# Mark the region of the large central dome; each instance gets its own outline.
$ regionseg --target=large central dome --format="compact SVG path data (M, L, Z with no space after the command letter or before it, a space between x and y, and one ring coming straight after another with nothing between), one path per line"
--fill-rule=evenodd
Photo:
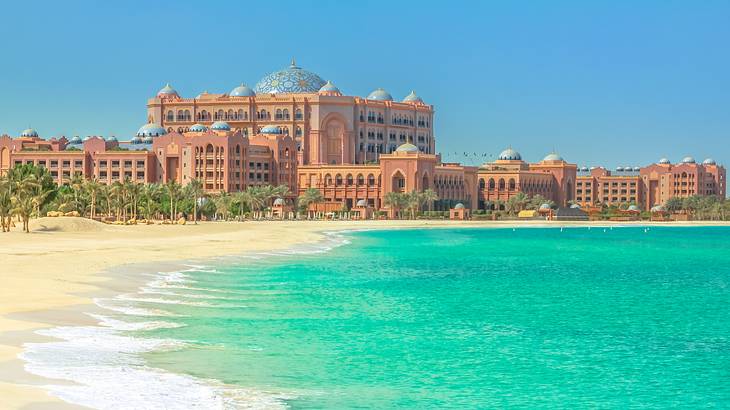
M284 93L316 93L325 85L325 81L316 74L298 67L293 59L289 68L271 73L260 80L256 85L255 90L257 94Z

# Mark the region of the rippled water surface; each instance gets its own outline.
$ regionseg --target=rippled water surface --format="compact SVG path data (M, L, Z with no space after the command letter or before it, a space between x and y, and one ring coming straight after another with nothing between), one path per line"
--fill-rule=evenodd
M617 228L569 229L536 229L413 230L352 233L352 244L324 254L258 261L217 268L216 272L190 272L190 289L170 289L178 300L201 302L205 305L173 305L164 308L185 316L174 320L187 326L154 330L154 337L194 341L194 347L147 355L159 367L263 391L283 393L292 408L417 407L552 407L556 406L647 407L730 405L730 228Z
M324 253L242 260L160 276L139 292L106 302L117 307L116 332L145 344L135 355L145 359L145 369L185 380L172 379L189 402L209 406L288 406L292 408L552 408L556 407L607 408L725 407L730 405L730 234L729 228L592 228L407 230L348 233L351 244ZM199 396L191 394L191 384L202 390ZM138 370L141 363L128 364Z

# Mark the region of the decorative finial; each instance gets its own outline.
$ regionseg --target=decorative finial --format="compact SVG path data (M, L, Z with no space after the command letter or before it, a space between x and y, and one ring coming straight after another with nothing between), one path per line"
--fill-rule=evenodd
M290 66L293 68L297 67L296 62L294 57L292 57Z

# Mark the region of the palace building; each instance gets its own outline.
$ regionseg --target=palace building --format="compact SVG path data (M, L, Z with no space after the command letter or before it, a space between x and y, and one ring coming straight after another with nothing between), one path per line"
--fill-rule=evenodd
M601 167L579 168L553 152L534 164L524 161L520 153L511 148L504 150L495 161L476 166L444 162L436 150L433 128L434 108L412 92L398 102L385 89L377 88L366 97L346 96L333 83L292 63L289 67L266 75L252 88L242 84L225 93L202 93L194 98L184 98L168 84L147 102L147 121L133 137L123 141L98 136L42 139L34 129L23 130L18 137L0 136L0 174L16 165L29 163L47 168L58 184L67 183L75 174L107 184L127 180L143 183L165 183L172 180L184 185L197 178L209 193L240 191L255 185L286 185L294 197L311 188L319 190L325 199L322 210L359 209L364 216L385 208L384 200L387 193L434 190L439 197L434 209L447 210L460 203L467 209L500 209L505 201L521 192L531 196L539 195L563 208L573 202L582 206L635 204L646 210L671 198L695 195L726 195L726 170L710 159L698 164L689 156L676 165L664 159L646 167L619 167L615 173Z

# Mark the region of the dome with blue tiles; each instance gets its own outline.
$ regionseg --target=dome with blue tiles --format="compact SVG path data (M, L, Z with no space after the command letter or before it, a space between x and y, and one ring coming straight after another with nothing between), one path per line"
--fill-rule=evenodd
M378 88L370 93L367 97L367 99L371 100L382 101L392 101L393 99L390 93L389 93L382 88Z
M38 137L38 133L34 129L30 128L22 131L20 136L23 137Z
M134 136L130 141L131 144L141 144L143 142L142 138L138 136Z
M554 152L552 152L543 158L543 161L564 161L564 160L558 153Z
M290 67L282 70L271 73L264 77L256 84L255 91L258 94L269 94L273 93L277 94L300 93L316 93L325 85L325 81L316 74L298 67L293 59Z
M689 156L688 156L682 159L682 163L691 164L697 163L693 157Z
M189 129L190 132L204 132L208 130L208 128L204 125L197 123L192 126Z
M70 139L69 143L72 144L81 144L83 141L80 136L74 136L74 137Z
M105 140L108 142L118 142L117 138L114 136L112 136L108 138Z
M498 159L501 160L522 160L520 153L516 151L511 148L508 148L500 153Z
M405 97L402 102L407 103L411 102L412 103L423 103L423 100L414 92L416 91L411 91L410 94Z
M212 130L221 131L230 131L231 129L230 125L227 122L223 121L217 121L212 124L211 128Z
M419 151L418 147L410 143L405 143L396 148L396 152L409 152L414 153Z
M147 144L149 144L153 143L153 137L151 136L146 136L142 139L142 143Z
M177 91L173 88L171 87L169 83L167 83L163 88L158 91L157 95L160 96L178 96L178 95Z
M272 125L268 125L263 127L260 131L261 134L281 134L282 132L279 128L279 127Z
M168 132L162 127L153 123L149 123L142 126L138 131L136 135L142 137L154 137L164 135Z
M666 158L661 158L658 163L659 164L665 165L670 164L670 161Z
M255 96L255 94L254 90L242 83L242 84L232 90L229 94L229 96L234 97L246 97Z
M703 161L704 166L705 165L716 165L716 161L715 160L711 158L708 158Z

